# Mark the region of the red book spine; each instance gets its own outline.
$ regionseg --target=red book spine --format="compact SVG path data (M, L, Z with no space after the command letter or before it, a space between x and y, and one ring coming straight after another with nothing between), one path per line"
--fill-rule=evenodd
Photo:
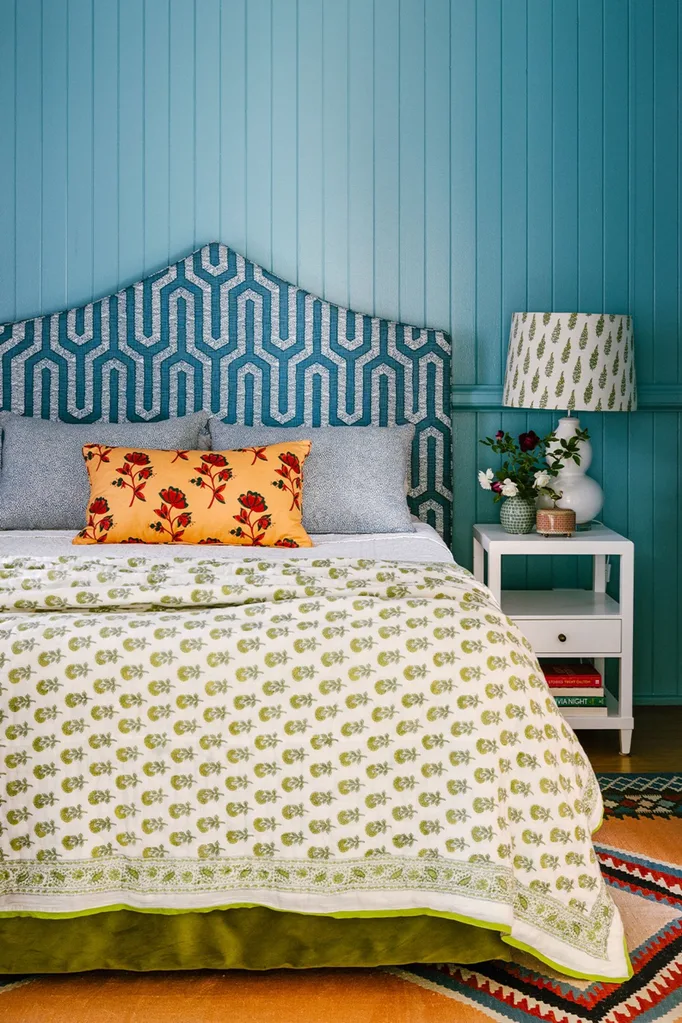
M602 678L593 676L572 677L545 675L548 686L553 689L556 688L566 689L575 688L601 688L602 684Z

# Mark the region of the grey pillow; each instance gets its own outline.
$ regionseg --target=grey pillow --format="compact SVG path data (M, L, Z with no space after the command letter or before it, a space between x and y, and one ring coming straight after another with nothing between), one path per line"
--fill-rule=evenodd
M228 425L212 417L209 423L213 450L229 450L299 439L311 439L312 447L303 469L303 525L309 533L372 533L413 532L414 528L406 499L407 481L414 427L410 425L395 427L300 427L290 428Z
M200 439L208 421L208 413L199 413L155 423L123 423L67 424L0 412L0 426L2 430L2 460L0 466L0 529L79 529L83 527L90 490L82 449L85 444L92 443L151 449L196 449L205 445Z

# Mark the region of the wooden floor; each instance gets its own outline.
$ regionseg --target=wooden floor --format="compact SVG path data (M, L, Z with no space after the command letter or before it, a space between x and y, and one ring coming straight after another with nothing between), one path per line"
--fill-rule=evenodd
M631 756L619 756L618 731L579 731L578 736L596 771L632 773L645 772L682 772L682 706L669 707L635 707L635 724Z

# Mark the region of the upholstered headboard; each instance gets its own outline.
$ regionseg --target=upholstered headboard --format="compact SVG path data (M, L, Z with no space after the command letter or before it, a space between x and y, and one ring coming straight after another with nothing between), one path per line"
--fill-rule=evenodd
M69 422L152 421L206 408L230 423L278 425L386 425L414 423L416 427L409 498L414 513L433 524L449 540L451 529L450 339L441 331L415 328L347 310L316 297L280 279L221 244L213 243L116 294L79 308L0 327L0 390L3 410Z

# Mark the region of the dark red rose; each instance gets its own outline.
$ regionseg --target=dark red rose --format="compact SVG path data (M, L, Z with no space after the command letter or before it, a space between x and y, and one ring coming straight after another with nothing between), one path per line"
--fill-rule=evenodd
M109 511L109 506L107 500L101 497L96 499L89 505L89 512L95 515L99 515L104 514Z
M169 488L162 490L159 495L164 503L168 504L171 508L182 509L187 508L187 502L186 497L182 491L175 487L169 487Z
M125 460L134 465L147 465L151 462L147 454L140 452L130 452L125 455Z
M519 437L519 445L522 452L533 451L540 441L540 439L536 433L532 430L526 433L522 433Z
M502 430L498 430L495 435L496 439L496 440L501 441L504 437L504 431Z
M201 455L201 460L209 465L216 467L225 467L227 464L227 460L224 455L217 452L212 452Z
M261 513L265 511L267 506L262 495L255 492L249 491L238 498L239 502L244 508L257 513Z
M289 452L279 454L279 458L282 463L291 469L296 473L300 473L300 463L298 457L290 452Z
M502 486L501 482L497 481L495 481L491 483L491 488L494 492L499 493L503 492L502 491Z

